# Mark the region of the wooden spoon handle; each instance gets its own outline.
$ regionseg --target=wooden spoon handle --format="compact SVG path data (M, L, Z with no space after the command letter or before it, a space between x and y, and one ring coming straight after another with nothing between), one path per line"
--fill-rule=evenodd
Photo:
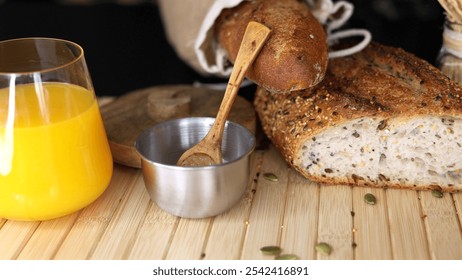
M254 21L250 21L247 27L240 46L227 87L214 123L208 135L206 136L214 138L222 136L226 120L236 97L241 84L249 67L253 62L262 48L268 38L271 31L269 28L264 25Z

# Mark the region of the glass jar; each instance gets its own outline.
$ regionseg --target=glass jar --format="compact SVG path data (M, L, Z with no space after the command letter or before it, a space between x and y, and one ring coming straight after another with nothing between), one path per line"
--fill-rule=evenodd
M438 55L436 63L438 68L446 75L453 80L461 84L462 84L462 24L457 23L446 20L444 27L443 35L443 39L442 46Z

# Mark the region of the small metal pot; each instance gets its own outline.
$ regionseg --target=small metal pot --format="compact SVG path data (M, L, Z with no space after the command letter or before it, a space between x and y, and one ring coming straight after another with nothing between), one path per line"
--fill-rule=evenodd
M162 209L174 215L187 218L203 218L217 215L229 209L239 201L246 189L249 179L249 158L256 145L255 136L247 129L239 124L227 121L224 131L222 148L223 152L223 164L200 167L185 167L176 165L177 160L185 151L199 142L207 133L214 122L214 118L197 118L193 117L166 121L153 126L139 135L135 143L135 148L140 156L145 185L152 200Z

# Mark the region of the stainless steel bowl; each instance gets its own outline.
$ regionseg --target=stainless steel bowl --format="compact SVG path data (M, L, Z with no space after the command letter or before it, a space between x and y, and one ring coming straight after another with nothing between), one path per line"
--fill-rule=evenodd
M249 156L254 149L256 141L254 135L247 129L239 124L227 121L223 137L223 163L218 165L199 167L189 167L177 166L176 163L182 153L200 141L207 133L214 122L214 118L183 118L162 122L148 129L139 135L135 143L135 147L141 159L144 181L148 192L152 200L162 209L174 215L187 218L203 218L217 215L229 209L239 201L245 191L249 177Z

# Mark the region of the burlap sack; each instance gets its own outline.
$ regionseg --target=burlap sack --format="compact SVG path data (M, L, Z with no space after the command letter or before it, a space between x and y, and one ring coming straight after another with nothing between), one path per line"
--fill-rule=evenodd
M200 73L205 74L206 73L199 63L194 50L194 45L203 20L214 0L158 0L159 9L161 14L167 38L169 42L175 50L179 57L187 63L194 69Z
M227 60L227 55L223 48L217 43L213 36L213 25L215 20L224 9L233 7L246 0L157 0L168 40L180 58L198 72L204 75L214 75L226 77L231 73L232 67ZM340 39L351 37L360 36L364 38L356 45L345 49L332 51L328 54L330 58L346 56L360 51L366 47L372 39L369 31L362 29L337 30L345 24L353 13L353 5L347 1L319 0L305 0L320 23L325 26L330 46Z
M246 0L158 0L159 8L168 40L180 58L182 59L198 72L204 75L228 76L231 71L231 67L226 65L227 59L225 52L216 43L213 37L213 23L223 9L236 6L241 2Z

